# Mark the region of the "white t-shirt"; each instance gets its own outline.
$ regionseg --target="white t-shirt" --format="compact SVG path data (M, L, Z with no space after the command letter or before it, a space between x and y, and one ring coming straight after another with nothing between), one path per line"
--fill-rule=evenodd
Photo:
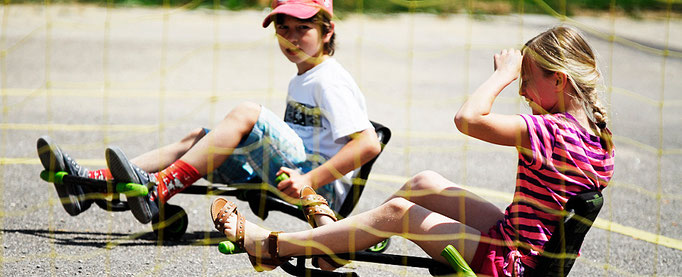
M369 121L364 97L351 75L333 58L327 58L325 61L301 75L294 76L289 83L286 109L284 120L302 139L310 160L321 163L333 156L350 140L349 135L360 132L373 127ZM351 183L349 177L354 172L350 172L341 180L342 184L334 183L336 201L340 206Z

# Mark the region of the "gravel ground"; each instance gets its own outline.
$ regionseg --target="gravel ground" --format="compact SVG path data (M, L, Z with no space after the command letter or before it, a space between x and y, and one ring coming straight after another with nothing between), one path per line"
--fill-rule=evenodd
M211 127L240 101L256 101L282 115L287 81L294 73L294 66L280 56L271 29L261 29L262 11L237 12L196 10L122 8L110 9L93 6L56 5L50 6L4 5L0 14L0 88L2 92L0 155L0 253L3 276L144 275L217 275L238 276L255 275L244 255L220 256L215 245L220 236L213 229L207 210L212 196L177 195L170 202L186 209L191 223L182 241L158 244L149 226L139 224L129 212L109 213L95 207L74 218L67 215L58 202L54 188L37 177L41 169L35 150L35 141L40 135L49 134L69 153L90 168L104 167L103 150L107 145L119 145L131 157L180 138L194 127ZM381 202L408 177L427 168L478 191L501 207L505 207L513 190L516 158L514 150L465 139L453 126L452 119L463 98L492 72L492 55L501 48L516 47L548 27L561 23L555 18L537 15L481 16L473 19L464 15L440 16L416 14L387 16L348 16L337 20L338 51L335 57L353 74L366 96L371 119L389 126L395 135L373 169L368 186L354 212L366 211ZM615 176L606 193L599 226L589 232L571 276L678 276L682 270L681 196L679 188L682 141L682 77L682 20L611 18L606 17L577 17L568 22L582 27L598 53L606 82L617 151ZM343 269L365 276L408 276L429 274L426 270L356 262ZM264 222L255 217L244 202L237 202L249 219L269 228L289 231L306 229L308 225L288 215L273 213ZM504 91L493 109L502 112L528 112L515 93L514 85ZM388 253L426 256L416 245L395 237ZM280 268L266 275L285 275ZM660 53L666 48L673 50L666 58ZM608 40L615 33L615 43Z

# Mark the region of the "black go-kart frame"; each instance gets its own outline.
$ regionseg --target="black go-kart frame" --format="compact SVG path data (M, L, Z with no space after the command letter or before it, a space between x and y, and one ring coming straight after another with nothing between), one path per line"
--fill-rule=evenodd
M298 206L284 200L280 193L274 192L270 186L259 181L258 183L238 184L232 184L228 186L217 186L213 184L203 185L193 185L179 193L185 194L233 196L240 200L248 202L252 212L262 219L266 219L270 211L279 211L305 221L305 217ZM43 171L40 175L42 179L50 183L63 184L75 184L88 187L90 191L96 191L85 196L91 199L102 209L115 212L126 211L130 209L127 202L121 199L121 193L129 197L146 195L152 184L117 183L113 181L98 180L76 176L69 175L65 172L55 172ZM152 219L152 226L154 234L161 240L178 240L185 234L188 224L188 216L182 207L166 203L160 207L160 213ZM337 215L341 218L348 216L354 208L361 196L373 165L378 156L357 169L352 179L353 184ZM390 129L376 122L372 122L380 142L382 150L392 137ZM381 251L387 246L387 242L377 246L374 250Z
M535 269L526 271L524 276L567 276L574 263L585 236L598 214L603 204L603 198L600 192L587 192L570 198L561 217L560 224L555 233L547 243ZM337 254L335 258L382 264L426 268L433 275L476 276L454 247L446 247L441 254L449 261L450 267L429 258L381 253L389 246L388 239L368 250L351 253ZM233 196L240 200L248 202L251 210L262 219L266 219L270 211L279 211L300 219L306 220L299 206L285 201L266 184L259 183L242 186L230 186L194 185L181 192L187 194ZM111 211L129 211L126 201L120 201L120 194L131 196L145 195L148 189L145 185L129 183L117 183L72 176L62 172L52 172L42 171L41 178L48 182L71 183L87 186L101 192L99 196L94 197L96 204L103 209ZM176 205L164 204L161 210L162 216L157 216L152 219L154 233L160 240L176 240L181 238L188 226L188 218L185 210ZM337 215L341 218L348 216L359 200L372 167L378 156L356 171L351 189ZM315 257L325 257L325 255L308 255L296 257L291 261L280 266L285 272L297 276L357 276L356 272L331 272L306 267L306 260ZM372 122L381 143L382 150L391 138L391 130L377 122ZM219 244L219 251L228 255L242 252L227 240Z
M554 276L563 277L567 276L576 260L581 246L587 233L595 220L603 205L603 197L601 193L596 191L590 191L573 196L568 200L559 216L559 224L551 238L544 246L544 250L538 258L536 267L532 269L528 268L522 275L531 277ZM448 266L429 258L389 254L369 251L361 251L353 253L335 254L333 258L374 263L385 265L392 265L405 266L428 269L430 273L435 276L447 275L451 276L466 277L477 276L455 248L450 244L440 254L449 262ZM297 276L359 276L354 272L331 272L306 267L306 259L317 257L332 257L327 255L308 255L294 257L295 265L290 261L280 266L285 272ZM223 240L218 247L220 253L227 254L234 254L244 252L231 242Z

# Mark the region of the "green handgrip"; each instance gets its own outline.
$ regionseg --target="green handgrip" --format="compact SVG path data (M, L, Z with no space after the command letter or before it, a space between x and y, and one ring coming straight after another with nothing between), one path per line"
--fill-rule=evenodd
M51 182L59 185L63 184L63 179L65 175L68 175L68 173L63 171L55 172L57 173L53 172L44 170L40 173L41 180L42 179L47 182Z
M140 184L132 183L117 183L116 186L116 192L121 193L122 193L128 197L133 197L144 196L148 194L148 190L146 186Z
M281 174L277 176L275 180L276 182L276 184L278 184L282 181L289 179L291 177L286 173L281 173ZM300 209L302 206L299 201L296 201L296 203L291 203L294 204Z
M233 254L243 252L243 250L239 248L233 243L229 241L223 241L219 243L218 248L220 253L228 255L229 254Z
M457 276L470 277L476 277L476 275L458 251L452 245L448 245L441 253L441 254L450 264L453 268L457 274Z
M287 180L285 179L289 179L289 175L287 173L283 173L279 175L278 175L275 180L278 185L281 181Z

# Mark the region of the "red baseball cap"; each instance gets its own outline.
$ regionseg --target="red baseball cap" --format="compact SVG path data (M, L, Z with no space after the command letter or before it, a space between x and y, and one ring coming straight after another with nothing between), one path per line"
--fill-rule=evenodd
M273 0L271 6L273 10L267 16L263 22L263 26L264 28L268 26L272 20L272 16L276 14L286 14L301 19L305 19L310 18L316 14L321 10L325 12L330 18L333 17L333 5L332 0Z

